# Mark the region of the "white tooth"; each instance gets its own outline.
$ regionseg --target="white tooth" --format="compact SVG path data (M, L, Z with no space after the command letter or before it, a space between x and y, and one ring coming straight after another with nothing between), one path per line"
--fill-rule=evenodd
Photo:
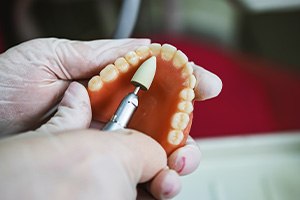
M139 62L139 56L133 51L128 52L125 56L125 60L126 58L127 62L133 66L137 66Z
M185 78L189 76L193 73L193 69L192 64L193 63L189 62L185 64L182 70L182 77Z
M100 77L100 75L99 77L98 75L93 77L89 80L88 85L88 89L91 91L97 91L101 89L103 85L103 83Z
M184 83L184 86L192 88L194 88L196 84L196 79L194 75L190 75L186 80Z
M179 110L188 114L190 114L193 110L193 106L192 102L188 101L183 101L178 104L178 108Z
M126 58L121 57L117 59L114 64L115 64L115 66L120 72L124 73L128 71L129 69L129 63L124 59Z
M136 54L139 56L141 60L143 60L149 57L150 55L150 48L147 46L143 46L139 47L136 51Z
M109 82L116 79L117 78L119 73L117 69L113 64L111 64L107 65L100 73L100 76L103 81L105 82Z
M173 130L169 132L168 135L168 142L173 145L179 145L182 141L184 137L184 135L182 131L177 130Z
M153 43L149 45L150 50L152 55L154 56L158 56L160 54L161 50L161 45L158 43Z
M177 48L169 44L165 44L163 45L162 46L161 51L161 55L162 59L166 61L170 61L173 57L177 49L175 49Z
M186 88L182 90L179 95L182 99L187 101L191 101L195 98L195 94L193 89L189 88Z
M173 129L180 130L184 130L187 126L189 122L189 115L186 113L182 112L178 112L174 114L171 121L171 125Z
M188 61L188 58L182 51L178 50L178 52L177 50L173 59L173 63L174 67L179 68L183 67Z

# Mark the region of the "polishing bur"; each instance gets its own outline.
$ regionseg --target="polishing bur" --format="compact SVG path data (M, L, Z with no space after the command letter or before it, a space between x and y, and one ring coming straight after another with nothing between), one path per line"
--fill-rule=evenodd
M134 113L138 106L138 98L137 94L140 88L147 91L150 87L154 78L156 70L156 57L154 56L145 61L138 69L135 73L131 80L131 83L136 86L134 92L130 93L123 99L114 115L112 116L111 120L107 123L103 129L104 130L111 130L109 131L125 128L129 122Z
M153 56L152 57L146 60L138 69L135 73L131 80L131 83L137 87L141 87L141 89L146 90L148 90L150 87L154 78L154 77L156 70L156 58L157 57Z

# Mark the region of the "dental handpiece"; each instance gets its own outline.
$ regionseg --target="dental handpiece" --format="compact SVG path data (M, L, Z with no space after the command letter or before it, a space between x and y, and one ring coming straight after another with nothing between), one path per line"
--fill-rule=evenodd
M152 57L148 59L143 63L142 64L135 73L131 80L131 83L136 87L134 91L125 96L118 107L116 111L108 123L104 126L103 130L106 130L111 131L126 128L128 124L134 113L138 107L138 92L140 89L144 90L148 90L150 87L154 78L156 70L156 58L157 57L153 56Z

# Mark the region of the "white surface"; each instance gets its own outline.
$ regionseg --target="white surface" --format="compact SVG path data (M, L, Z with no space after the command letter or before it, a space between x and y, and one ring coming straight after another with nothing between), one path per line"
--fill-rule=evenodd
M191 175L182 178L183 186L182 192L174 199L179 200L273 200L296 200L300 199L300 131L293 133L285 133L270 135L216 139L202 140L198 141L203 154L202 162L196 172Z
M254 11L262 11L275 10L294 9L300 8L300 0L238 0L248 8Z

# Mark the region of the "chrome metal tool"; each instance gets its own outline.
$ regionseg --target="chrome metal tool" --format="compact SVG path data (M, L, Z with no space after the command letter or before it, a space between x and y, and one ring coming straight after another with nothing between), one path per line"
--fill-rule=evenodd
M138 106L138 98L137 94L140 89L144 90L148 90L150 87L154 78L156 70L156 58L157 57L153 56L152 57L148 59L143 63L142 64L135 73L131 80L131 83L136 87L133 92L124 97L116 111L109 122L104 126L103 130L111 130L109 131L120 129L127 127L128 124L131 118L136 110Z

